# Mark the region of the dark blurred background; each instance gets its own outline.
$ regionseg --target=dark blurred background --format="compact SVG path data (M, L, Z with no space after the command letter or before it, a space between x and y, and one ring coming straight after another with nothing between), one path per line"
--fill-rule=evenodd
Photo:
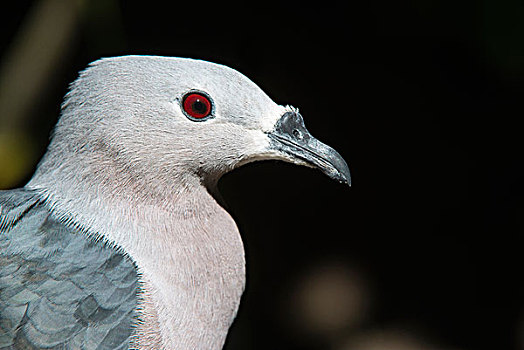
M225 176L219 186L243 234L248 262L248 286L225 349L378 350L445 349L524 349L524 306L522 279L522 245L517 243L524 225L524 170L521 154L524 149L521 124L524 87L524 2L515 0L454 1L416 0L349 2L256 2L250 3L87 0L17 0L1 11L0 64L0 189L24 185L45 149L50 131L59 114L61 100L69 84L88 63L101 57L129 54L148 54L200 58L234 67L259 84L276 102L298 106L311 133L336 149L349 161L354 183L350 190L316 171L276 162L254 163Z

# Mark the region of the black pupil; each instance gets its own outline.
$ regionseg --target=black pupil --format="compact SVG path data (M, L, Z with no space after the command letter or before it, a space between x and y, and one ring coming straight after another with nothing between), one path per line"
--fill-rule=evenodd
M192 107L193 111L199 114L205 114L207 111L207 107L205 103L204 103L199 99L197 99L192 105Z

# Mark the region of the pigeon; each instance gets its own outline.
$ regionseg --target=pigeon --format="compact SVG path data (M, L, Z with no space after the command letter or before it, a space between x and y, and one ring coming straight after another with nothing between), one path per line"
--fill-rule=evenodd
M333 179L349 185L351 180L347 164L339 153L310 135L297 108L277 104L252 81L232 68L197 59L136 55L100 59L90 64L71 85L62 105L60 117L52 133L50 143L33 176L23 188L0 191L0 349L221 349L237 312L246 279L244 248L237 225L221 203L216 184L222 175L242 165L259 160L275 159L319 169Z

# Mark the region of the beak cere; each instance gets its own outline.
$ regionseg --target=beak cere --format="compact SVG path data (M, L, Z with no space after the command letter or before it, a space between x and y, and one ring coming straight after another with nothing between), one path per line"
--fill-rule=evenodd
M303 161L308 165L319 169L333 179L351 186L351 179L349 169L347 164L339 153L316 139L306 130L302 116L297 112L286 112L277 122L274 130L268 133L271 142L270 147L275 150L285 154L293 159Z

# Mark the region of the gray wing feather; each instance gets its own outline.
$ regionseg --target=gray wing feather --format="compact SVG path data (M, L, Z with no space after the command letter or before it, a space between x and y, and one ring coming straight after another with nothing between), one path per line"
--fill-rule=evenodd
M0 191L0 349L74 349L91 350L128 349L136 318L137 296L139 291L137 270L130 258L118 250L99 241L92 240L82 233L56 220L36 193L25 189Z

